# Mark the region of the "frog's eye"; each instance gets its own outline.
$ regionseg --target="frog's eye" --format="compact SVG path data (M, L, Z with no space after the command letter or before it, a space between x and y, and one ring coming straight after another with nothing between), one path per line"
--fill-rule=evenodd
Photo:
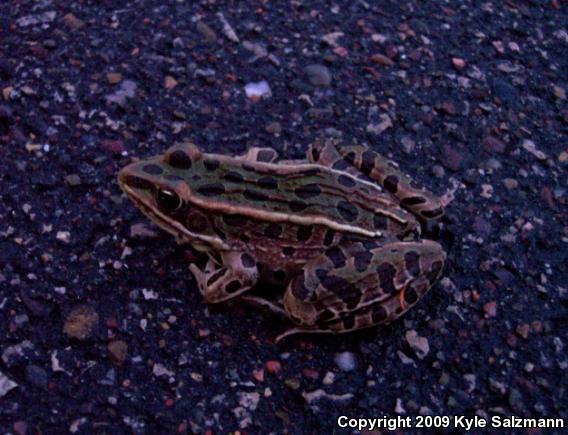
M157 201L159 206L168 211L173 211L177 210L182 206L182 202L178 194L171 190L159 189L157 193Z

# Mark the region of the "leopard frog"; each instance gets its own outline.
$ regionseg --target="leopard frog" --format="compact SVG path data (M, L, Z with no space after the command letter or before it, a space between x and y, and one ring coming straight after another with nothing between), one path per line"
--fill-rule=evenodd
M441 217L448 200L439 198L419 187L391 161L371 150L359 145L345 145L331 139L321 139L309 146L307 160L278 162L277 152L269 148L253 148L239 157L204 153L193 142L178 143L163 154L128 165L119 172L118 179L121 188L140 210L159 226L176 237L178 243L188 243L208 256L205 266L189 265L201 293L208 303L218 303L241 295L288 317L296 325L278 338L298 332L324 332L341 333L390 322L399 317L420 300L442 273L446 255L441 246L434 241L420 238L421 226ZM278 302L243 294L259 282L280 285L284 289Z

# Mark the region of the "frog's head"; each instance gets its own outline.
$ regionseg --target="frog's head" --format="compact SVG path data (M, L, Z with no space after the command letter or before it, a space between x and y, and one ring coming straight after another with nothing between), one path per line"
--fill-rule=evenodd
M164 154L130 164L121 170L118 175L118 181L121 188L135 204L145 206L169 214L182 208L191 195L191 190L187 182L191 176L191 169L195 162L201 159L201 153L197 146L191 143L180 143L171 148Z
M202 152L192 143L185 142L175 145L164 154L133 163L120 170L118 177L118 182L121 188L135 205L154 222L183 241L201 241L211 244L210 236L211 229L206 215L191 204L192 190L190 184L192 179L196 174L195 166L202 158Z

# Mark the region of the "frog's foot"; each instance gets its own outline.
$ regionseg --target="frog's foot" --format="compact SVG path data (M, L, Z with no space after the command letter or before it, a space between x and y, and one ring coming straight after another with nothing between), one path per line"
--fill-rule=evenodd
M203 296L208 303L219 303L235 297L245 292L255 285L258 279L258 271L255 260L248 254L240 252L230 252L222 254L223 265L218 265L209 259L204 271L200 270L195 264L191 264L189 268L195 277L200 291Z
M237 157L237 159L252 162L275 163L278 158L278 153L274 149L266 147L254 147L250 149L245 153Z

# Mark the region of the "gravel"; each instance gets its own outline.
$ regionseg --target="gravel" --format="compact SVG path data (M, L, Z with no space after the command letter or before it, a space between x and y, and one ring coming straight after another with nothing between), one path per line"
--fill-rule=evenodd
M568 9L560 1L405 2L231 2L127 2L116 7L110 2L21 1L0 4L0 327L0 433L108 432L113 433L176 433L337 432L337 416L492 415L568 418L567 342L568 188L568 78ZM239 302L206 307L186 264L203 259L149 222L121 193L116 182L117 170L134 160L161 153L177 140L190 139L207 151L238 155L253 146L272 146L285 159L302 159L309 143L323 134L359 142L391 157L418 182L442 196L454 183L459 188L440 225L423 232L443 244L449 257L442 281L402 318L388 326L338 336L304 335L273 342L289 325L270 312Z

